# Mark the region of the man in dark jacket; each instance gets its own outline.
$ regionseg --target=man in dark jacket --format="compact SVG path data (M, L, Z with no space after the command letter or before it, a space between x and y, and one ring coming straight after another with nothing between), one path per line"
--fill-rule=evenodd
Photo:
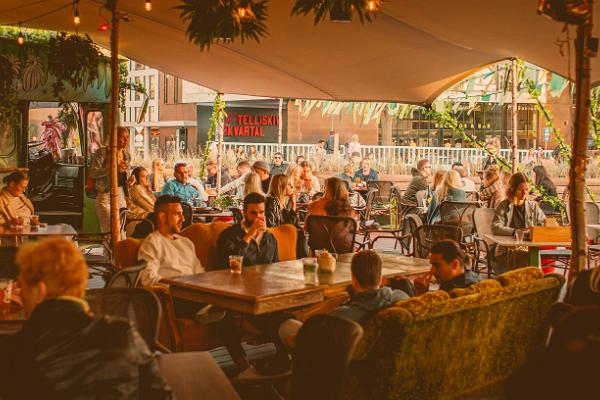
M0 370L0 399L65 399L82 398L157 399L170 398L170 394L158 371L156 358L137 331L127 320L109 317L96 317L91 314L88 305L83 298L87 284L88 269L82 256L73 244L63 239L49 239L22 247L17 256L17 262L21 269L19 280L22 287L22 296L26 314L29 318L19 333L2 341L0 352L2 359Z
M430 257L431 271L426 275L415 278L414 282L415 290L417 295L424 293L428 291L432 274L440 285L440 290L448 292L456 288L465 288L480 281L479 276L472 271L466 270L469 260L469 256L461 249L459 244L452 240L442 240L435 243L431 248Z
M288 163L284 162L283 156L281 152L276 152L273 156L273 162L270 166L270 174L271 176L280 175L285 175L289 166Z
M333 130L329 132L329 135L325 141L325 150L327 154L332 154L334 153L335 145L335 133Z
M219 266L222 268L229 268L229 255L236 255L243 256L243 266L249 266L259 264L267 264L279 261L277 242L275 238L271 233L266 230L265 207L265 197L257 193L250 193L244 198L243 211L243 220L239 223L224 230L220 235L217 242L217 253L219 257Z
M429 190L429 185L428 180L432 173L431 166L428 160L422 159L417 162L417 167L413 174L412 178L408 185L406 190L401 200L401 212L403 216L409 213L414 212L416 207L421 207L425 205L421 204L417 204L416 193L423 190Z

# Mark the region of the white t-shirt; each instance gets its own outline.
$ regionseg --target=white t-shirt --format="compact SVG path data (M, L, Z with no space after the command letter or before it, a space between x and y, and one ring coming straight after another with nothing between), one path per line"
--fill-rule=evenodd
M176 234L174 240L169 239L156 231L149 235L143 242L139 250L138 259L146 262L148 266L141 272L141 281L142 285L151 285L156 283L161 279L203 272L205 271L196 255L194 244L190 239Z

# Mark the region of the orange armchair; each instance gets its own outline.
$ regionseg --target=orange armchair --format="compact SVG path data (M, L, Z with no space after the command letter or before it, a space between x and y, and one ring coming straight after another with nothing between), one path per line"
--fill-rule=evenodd
M277 242L280 261L286 261L295 260L296 258L297 237L298 233L295 226L290 224L285 224L277 227L268 228L268 231L272 233Z
M216 250L218 238L222 231L231 226L230 224L220 221L216 221L210 224L202 223L195 223L183 230L182 230L180 234L188 238L194 242L196 254L202 265L207 271L217 269L216 260Z

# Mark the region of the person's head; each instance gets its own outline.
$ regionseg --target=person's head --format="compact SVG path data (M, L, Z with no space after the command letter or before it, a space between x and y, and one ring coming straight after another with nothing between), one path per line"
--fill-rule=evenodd
M62 238L50 238L42 241L31 242L20 248L16 256L16 261L20 269L19 280L22 290L22 297L26 315L30 316L34 309L44 301L62 296L70 296L80 298L84 298L88 280L88 268L82 255L78 249L73 243Z
M178 233L181 229L184 221L183 210L180 197L168 195L162 195L155 201L154 211L158 226L157 225L157 230L162 233L172 235L170 234Z
M467 171L462 164L460 165L456 165L452 167L452 170L456 171L460 176L462 178L464 178L468 176Z
M290 179L285 175L280 174L273 177L270 183L269 190L269 194L278 199L280 206L284 207L287 203L287 198L294 193L294 187L292 184Z
M355 135L352 135L351 142L358 143L359 141L358 135L357 134L353 134Z
M147 188L150 188L150 183L148 171L143 167L140 166L133 169L132 174L135 178L136 185L137 184Z
M252 155L256 155L257 151L256 146L253 145L249 147L249 154Z
M325 189L323 199L324 197L326 203L325 210L329 216L345 216L350 214L352 209L349 199L349 195L347 182L334 177L330 177L325 182Z
M506 191L506 196L514 202L517 203L521 203L526 200L530 190L529 183L526 176L522 172L517 172L510 177Z
M209 161L206 161L205 167L208 176L215 176L217 173L217 169L218 167L216 161L212 160L207 160Z
M364 158L361 163L361 167L363 174L368 175L370 172L371 165L371 161L367 158Z
M345 175L352 177L353 175L353 164L351 163L346 163L343 168L343 171Z
M301 169L300 165L295 164L289 166L286 172L286 174L290 179L296 183L295 181L297 181L301 179L302 171L302 167Z
M500 178L499 169L499 168L496 164L492 164L494 165L490 165L484 172L483 175L483 183L485 187L492 185L495 182Z
M242 176L246 173L250 171L251 169L250 163L246 160L242 160L238 162L236 168L238 176Z
M262 190L261 179L259 175L254 172L250 172L252 173L247 174L244 180L244 194L245 196L251 193L256 193L263 194Z
M441 185L437 189L436 191L439 201L443 201L452 189L460 189L462 186L459 173L454 170L448 170L445 175Z
M356 253L352 258L351 264L352 282L353 289L355 293L363 292L377 289L380 287L382 278L382 261L378 254L371 250L364 250Z
M262 194L254 192L255 193L250 193L245 196L243 202L243 209L244 219L249 227L257 218L264 218L265 212L265 198Z
M331 130L329 132L329 136L331 136L335 135L335 131Z
M188 175L190 177L194 177L194 170L195 170L192 162L191 161L188 165L187 163Z
M117 146L119 149L123 149L128 147L129 143L129 132L127 128L123 127L118 127L117 130Z
M437 170L434 175L433 181L432 190L435 191L443 181L444 177L445 177L446 171L442 170Z
M6 189L14 196L18 196L23 194L27 188L28 183L29 179L25 173L19 171L15 171L4 177L3 180L5 184Z
M243 146L238 146L236 150L237 154L238 155L242 155L244 154L244 150Z
M430 176L431 176L431 166L430 162L426 159L422 159L417 162L417 169L420 175L421 175L426 178Z
M252 166L252 170L260 177L261 181L266 181L269 177L269 171L270 169L268 165L265 161L259 160L254 162Z
M278 152L275 152L273 156L273 162L275 166L281 166L283 163L283 157L282 153Z
M300 167L302 168L302 178L304 179L308 179L308 177L312 176L312 166L309 161L304 161L300 163Z
M537 165L532 169L533 174L532 179L536 186L539 185L543 185L546 187L555 187L555 186L550 177L546 169L543 165Z
M445 283L460 275L464 274L465 269L469 261L469 257L456 241L447 239L439 241L432 246L429 259L431 266L431 272L439 283Z
M304 160L305 162L305 157L303 156L297 156L296 159L296 164L301 164Z
M164 171L164 161L161 159L154 159L152 162L152 169L154 173L162 174Z
M326 147L325 146L325 141L322 139L320 139L317 143L317 147L322 148Z
M372 162L375 158L375 156L373 152L369 152L366 156L365 159L366 159Z
M174 176L177 181L185 185L187 183L189 174L188 166L186 162L184 161L178 161L174 166Z

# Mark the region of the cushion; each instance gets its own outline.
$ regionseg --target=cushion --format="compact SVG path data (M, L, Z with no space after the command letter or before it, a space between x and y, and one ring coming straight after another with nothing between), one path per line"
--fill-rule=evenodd
M216 221L208 224L204 223L197 223L193 224L181 231L180 235L187 237L194 243L196 254L202 265L206 270L212 270L216 268L216 248L218 238L222 231L231 226L230 224L220 221Z
M504 287L521 284L526 282L543 278L544 276L543 272L537 267L526 267L507 272L497 277L496 280Z
M288 261L297 259L296 254L297 235L298 233L295 226L290 224L285 224L277 227L268 228L275 238L277 242L279 257L279 261Z
M134 266L138 264L138 257L139 249L142 243L142 239L127 238L127 239L117 242L115 246L115 254L116 268L119 269L127 267Z

